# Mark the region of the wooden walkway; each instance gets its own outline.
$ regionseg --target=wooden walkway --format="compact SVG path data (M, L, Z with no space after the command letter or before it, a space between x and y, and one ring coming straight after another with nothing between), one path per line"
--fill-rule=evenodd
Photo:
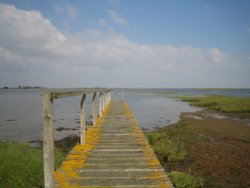
M86 131L86 143L82 145L76 145L61 166L55 173L56 187L64 188L69 187L73 188L80 187L85 188L100 187L119 187L130 188L144 187L149 188L172 187L172 185L147 141L142 131L139 127L128 106L124 101L112 101L111 103L105 111L103 116L97 119L95 127L94 125Z

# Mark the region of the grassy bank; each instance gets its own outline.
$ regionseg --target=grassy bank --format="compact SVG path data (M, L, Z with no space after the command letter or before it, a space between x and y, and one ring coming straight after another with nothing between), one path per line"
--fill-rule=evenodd
M182 97L179 97L184 101L189 102L191 105L201 107L206 107L210 109L216 110L227 113L250 113L250 99L249 97L247 98L231 97L227 96L213 95L213 96L193 97L186 96Z
M8 142L0 141L0 162L1 160L0 169L0 187L9 188L25 188L30 187L34 188L39 187L43 187L43 160L42 149L31 148L24 144L13 142ZM64 157L63 153L56 149L56 167L62 162Z
M232 119L217 119L206 115L212 112L209 110L190 113L183 113L180 120L177 124L146 133L146 135L156 154L165 167L167 163L167 170L170 171L169 177L170 177L176 187L202 187L213 188L220 187L235 188L239 187L244 188L250 187L250 174L249 170L250 166L250 162L249 158L250 154L250 127L245 125L241 121L237 121ZM200 117L200 119L191 118L194 117Z
M179 171L179 169L177 168L172 168L174 164L179 164L184 162L188 155L188 154L178 136L175 137L168 129L160 129L156 131L146 132L146 136L153 149L161 163L167 172L168 171L168 175L172 182L175 187L180 188L196 188L203 187L205 181L203 177L198 176L194 176L184 170Z

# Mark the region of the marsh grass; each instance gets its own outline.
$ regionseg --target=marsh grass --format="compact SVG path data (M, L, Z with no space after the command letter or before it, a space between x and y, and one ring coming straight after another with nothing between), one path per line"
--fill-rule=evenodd
M188 133L184 133L186 131L177 129L172 132L168 131L163 131L159 132L157 131L147 132L146 135L147 138L152 147L153 147L154 151L161 162L176 162L183 161L187 155L187 153L184 149L183 145L178 142L179 139L183 139L183 137L186 137ZM200 178L196 178L189 174L184 172L179 172L173 171L168 173L168 175L171 181L176 188L198 188L203 186L204 179ZM181 134L177 134L175 133L183 133Z
M158 132L156 131L152 131L154 132L150 132L146 133L146 136L149 142L152 146L155 152L158 157L159 158L167 162L168 161L175 162L184 160L187 154L187 152L185 151L183 146L177 142L173 142L169 139L167 134Z
M188 102L192 105L194 106L203 107L207 107L211 109L216 110L227 113L250 113L250 98L244 98L225 96L216 95L212 95L210 96L206 96L200 97L202 96L197 97L193 97L185 96L179 98L182 100Z
M31 148L24 144L13 142L6 142L0 141L0 162L1 160L0 169L0 187L9 188L25 188L30 187L34 188L39 187L43 187L43 159L42 150L37 148ZM57 149L55 153L55 158L56 168L60 165L64 158L64 154Z
M204 186L204 179L199 177L195 177L187 173L181 172L171 171L173 172L168 173L168 175L171 180L173 184L176 188L199 188Z

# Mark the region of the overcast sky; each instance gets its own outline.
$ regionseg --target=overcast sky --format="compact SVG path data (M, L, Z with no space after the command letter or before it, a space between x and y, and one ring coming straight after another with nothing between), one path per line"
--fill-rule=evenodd
M20 85L37 85L47 87L161 87L167 88L210 87L232 87L237 88L250 87L250 0L244 0L109 0L49 1L22 0L10 1L0 0L0 87L7 86L13 87Z

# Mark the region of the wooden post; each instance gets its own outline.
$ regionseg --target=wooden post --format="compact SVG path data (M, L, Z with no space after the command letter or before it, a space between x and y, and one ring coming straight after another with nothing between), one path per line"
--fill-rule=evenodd
M94 126L96 123L96 92L93 93L92 102L92 120Z
M103 100L103 111L105 111L106 103L106 91L104 91Z
M44 93L43 96L43 151L44 171L44 187L47 188L53 188L55 183L54 176L54 167L55 169L54 162L54 136L53 131L54 133L53 120L53 100L50 93Z
M108 92L106 92L106 100L105 109L107 107L108 103Z
M99 96L99 117L103 116L102 115L102 91L100 91Z
M86 94L83 94L81 99L80 106L80 121L81 125L80 130L80 144L85 144L85 137L86 121Z
M105 96L105 91L103 91L102 94L102 113L105 109L105 100L104 102L105 98L104 100Z
M109 104L111 102L111 98L112 94L110 90L109 92Z

